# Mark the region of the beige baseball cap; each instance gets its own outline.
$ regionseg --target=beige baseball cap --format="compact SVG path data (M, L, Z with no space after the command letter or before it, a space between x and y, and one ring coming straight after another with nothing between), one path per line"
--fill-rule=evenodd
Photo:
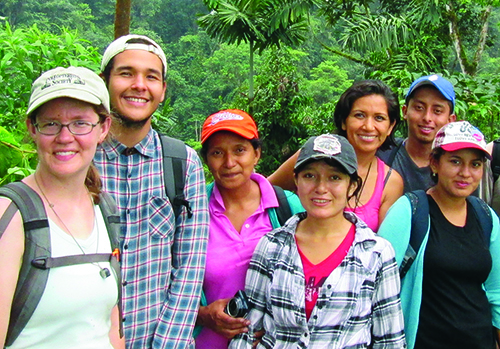
M75 99L95 105L103 105L107 112L110 112L109 94L105 84L102 78L92 71L83 67L70 67L66 68L58 67L44 73L33 82L27 113L28 116L36 109L45 103L56 98L67 97Z
M162 62L164 69L165 77L167 72L167 66L166 57L164 52L158 44L153 40L146 36L142 35L129 34L129 35L122 36L113 41L106 49L103 55L101 66L101 72L103 72L111 60L117 55L122 52L126 50L142 50L150 52L155 54L159 57ZM151 43L149 44L140 43L134 42L129 42L137 40L137 39L146 41Z

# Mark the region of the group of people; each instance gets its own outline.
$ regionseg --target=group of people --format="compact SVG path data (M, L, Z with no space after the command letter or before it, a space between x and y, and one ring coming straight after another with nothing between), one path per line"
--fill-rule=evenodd
M37 148L39 163L34 173L21 181L23 193L38 198L45 214L34 222L26 220L15 198L0 192L0 345L10 348L273 348L468 348L495 349L500 339L500 244L498 215L475 196L490 154L482 133L466 121L456 122L454 86L439 75L422 76L411 85L401 110L408 127L408 139L398 140L393 136L401 118L398 98L384 82L369 80L355 82L339 99L333 117L335 133L312 137L268 179L254 171L262 152L257 125L248 113L235 109L222 110L207 117L201 131L201 156L215 180L206 186L201 160L192 148L166 140L151 127L151 117L165 97L167 64L163 50L150 37L129 34L113 41L104 52L100 76L85 68L56 68L41 75L33 84L26 120L27 129ZM102 205L106 193L112 197L121 223L119 231L109 229L110 217ZM244 290L249 313L234 315L228 309L232 297ZM49 248L41 248L35 230L46 229ZM35 286L34 275L44 272L45 280ZM20 312L17 305L27 303L31 312ZM174 156L167 154L171 147L179 150ZM114 249L113 241L120 239L120 249ZM112 267L120 260L121 272ZM166 188L176 188L174 198ZM20 185L8 185L15 193Z

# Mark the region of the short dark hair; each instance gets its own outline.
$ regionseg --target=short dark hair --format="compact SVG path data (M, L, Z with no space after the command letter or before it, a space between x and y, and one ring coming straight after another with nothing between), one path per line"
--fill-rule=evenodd
M103 71L102 70L102 74L107 86L109 83L110 73L114 66L114 60L116 56L114 56L108 63ZM148 40L141 38L133 38L129 40L128 39L127 43L132 43L150 45L157 47L154 43ZM165 80L165 66L163 66L163 61L162 64L162 82L166 81Z
M362 80L355 83L342 94L335 108L334 115L334 122L337 129L337 133L347 138L347 133L342 128L342 126L349 115L356 100L362 97L373 95L380 95L385 99L387 106L390 124L394 124L393 132L401 121L400 112L400 105L396 94L384 83L378 80ZM391 145L395 145L394 132L390 134L380 148L382 150L388 149Z
M446 100L450 108L450 115L454 113L454 107L453 102L449 100L441 93L437 87L431 84L425 84L420 86L419 86L412 91L410 95L406 96L404 105L408 106L411 99L413 99L415 94L419 89L424 88L424 87L433 89L439 93L443 98L445 100Z
M202 147L200 151L200 154L205 163L207 163L207 157L209 144L212 137L216 134L220 132L230 132L236 134L236 133L229 131L223 130L213 133L203 144L202 142ZM248 139L255 151L256 150L262 147L262 141L258 138L254 138L252 139Z

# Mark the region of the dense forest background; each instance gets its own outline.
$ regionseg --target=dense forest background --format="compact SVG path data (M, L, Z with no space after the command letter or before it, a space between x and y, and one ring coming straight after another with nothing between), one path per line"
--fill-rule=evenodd
M210 114L224 108L238 108L250 111L257 121L264 144L264 155L258 170L267 175L299 148L303 140L311 135L333 131L332 114L339 95L357 79L382 79L398 93L401 103L411 82L423 74L440 73L454 84L457 95L457 116L478 126L489 140L499 137L500 55L499 21L500 1L470 0L224 0L132 0L130 32L148 35L161 44L168 58L167 98L154 116L155 128L198 148L201 123ZM44 71L58 66L79 65L98 71L101 56L105 48L113 39L116 1L112 0L1 0L0 5L0 180L0 184L22 178L33 170L37 155L28 140L24 123L31 83ZM405 137L404 126L397 133Z

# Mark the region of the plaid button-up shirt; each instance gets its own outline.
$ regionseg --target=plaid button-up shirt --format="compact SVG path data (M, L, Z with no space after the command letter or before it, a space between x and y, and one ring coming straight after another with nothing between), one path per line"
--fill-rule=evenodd
M400 287L399 276L392 246L385 240L377 236L362 222L358 221L354 213L346 212L346 217L356 225L355 240L343 261L328 277L318 292L318 299L310 318L306 320L305 305L305 278L294 235L298 222L306 217L306 213L297 214L289 220L286 225L273 231L262 238L255 251L247 274L245 290L253 307L247 317L251 322L248 334L238 335L230 344L231 349L252 347L252 332L263 328L266 332L256 348L406 348L403 318L399 296Z
M123 245L122 262L124 322L125 336L128 348L144 349L149 348L185 348L193 346L192 333L197 314L204 275L206 246L208 239L208 212L203 169L200 161L194 150L188 147L187 167L184 194L191 206L193 213L192 218L188 218L184 207L176 222L172 207L166 194L164 182L161 145L158 134L152 128L147 136L133 148L137 149L125 155L126 146L115 140L106 141L97 150L94 161L101 174L104 190L113 195L117 203L122 222L126 222L122 228Z

